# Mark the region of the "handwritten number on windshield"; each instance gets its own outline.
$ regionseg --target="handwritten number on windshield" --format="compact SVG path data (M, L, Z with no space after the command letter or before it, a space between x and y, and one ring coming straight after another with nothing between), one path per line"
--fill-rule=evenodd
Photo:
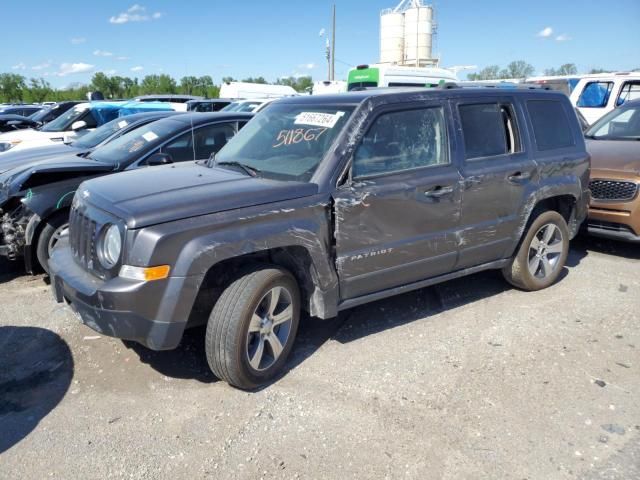
M276 139L276 143L271 147L276 148L291 145L298 144L302 142L313 142L318 140L329 128L313 128L303 129L305 128L281 130Z

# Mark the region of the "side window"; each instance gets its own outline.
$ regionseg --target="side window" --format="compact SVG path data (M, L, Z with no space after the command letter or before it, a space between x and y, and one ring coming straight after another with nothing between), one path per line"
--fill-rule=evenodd
M527 102L527 107L533 128L537 149L541 151L569 147L574 145L574 139L568 118L562 104L558 101L544 100L531 100Z
M465 145L465 156L467 160L471 159L491 157L521 152L520 139L516 124L513 108L506 104L492 103L490 104L476 104L460 105L459 109Z
M631 81L624 83L619 96L616 102L617 106L621 105L625 102L632 100L640 99L640 81Z
M608 102L613 86L613 82L606 82L603 81L599 82L590 82L586 84L578 100L577 107L596 108L601 108L606 106Z
M93 112L89 110L84 116L81 120L83 120L86 122L87 126L86 128L97 128L98 124L98 123Z
M211 103L202 103L198 105L197 105L195 109L195 111L202 112L211 112Z
M160 148L160 152L170 154L174 162L207 159L213 153L217 153L235 134L235 127L229 124L218 124L214 125L207 125L193 131L189 131Z
M430 108L395 112L380 115L369 129L355 153L352 174L354 178L395 172L422 167L449 164L447 142L446 123L442 107Z

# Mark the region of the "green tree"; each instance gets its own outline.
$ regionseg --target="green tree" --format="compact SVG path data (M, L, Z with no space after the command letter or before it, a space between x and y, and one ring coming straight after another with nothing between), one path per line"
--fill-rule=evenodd
M499 65L491 65L482 69L480 72L476 73L468 74L467 78L472 81L485 80L495 80L499 78L500 70Z
M225 77L223 77L222 80L223 83L229 83L238 81L233 77L229 76Z
M600 68L593 68L587 73L592 74L608 73L611 71L609 70L608 70Z
M9 102L23 101L25 90L27 87L25 77L18 74L4 73L0 75L0 96L2 101Z
M180 92L184 94L191 95L193 94L199 83L198 78L194 76L186 76L181 78L180 83Z
M305 92L310 91L313 85L313 81L310 76L296 77L291 76L289 77L279 78L276 84L290 86L296 90L296 91L301 93Z
M53 92L51 85L42 78L37 79L35 78L31 78L29 83L29 87L27 87L28 101L39 103L44 101L48 98L50 98Z
M267 80L264 77L260 76L258 77L249 77L245 79L242 80L242 82L252 83L261 84L268 84Z
M505 69L501 70L500 74L500 78L505 79L513 78L514 79L522 79L531 76L535 70L533 66L522 60L519 60L510 62Z
M576 65L572 63L567 63L569 64L564 64L557 69L552 68L550 69L546 69L544 73L549 76L561 76L576 75L578 72Z

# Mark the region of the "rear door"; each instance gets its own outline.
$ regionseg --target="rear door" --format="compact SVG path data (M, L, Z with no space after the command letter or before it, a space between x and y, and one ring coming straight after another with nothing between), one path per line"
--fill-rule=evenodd
M454 101L459 123L460 143L464 146L461 171L463 178L463 186L461 210L461 228L458 239L460 251L457 269L479 265L504 258L513 242L514 232L518 229L521 208L536 177L536 164L523 142L524 115L511 96L485 96L477 99L464 98Z
M452 126L444 103L433 102L418 105L389 106L375 114L352 158L351 181L335 191L335 230L337 263L342 299L352 298L402 285L449 272L455 264L457 252L455 231L459 223L460 187L460 175L449 147Z

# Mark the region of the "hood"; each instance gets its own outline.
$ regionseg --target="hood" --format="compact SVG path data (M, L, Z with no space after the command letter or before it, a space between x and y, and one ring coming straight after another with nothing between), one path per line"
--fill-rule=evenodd
M32 162L44 160L53 157L81 152L81 150L70 145L62 143L55 144L23 150L14 151L10 150L0 155L0 173L4 172L24 164L25 165Z
M591 156L591 162L592 170L618 172L623 173L627 176L635 174L640 177L640 141L626 140L594 140L586 139L586 146L588 151Z
M277 181L248 176L234 170L223 168L209 168L195 161L159 167L145 168L102 177L83 183L77 193L83 200L114 214L125 221L129 228L138 228L203 215L308 196L317 193L318 188L316 184L301 182Z
M33 188L81 176L85 176L102 172L108 172L113 170L113 165L102 163L73 154L68 154L45 159L19 162L17 166L0 174L0 189L7 198L27 188Z

